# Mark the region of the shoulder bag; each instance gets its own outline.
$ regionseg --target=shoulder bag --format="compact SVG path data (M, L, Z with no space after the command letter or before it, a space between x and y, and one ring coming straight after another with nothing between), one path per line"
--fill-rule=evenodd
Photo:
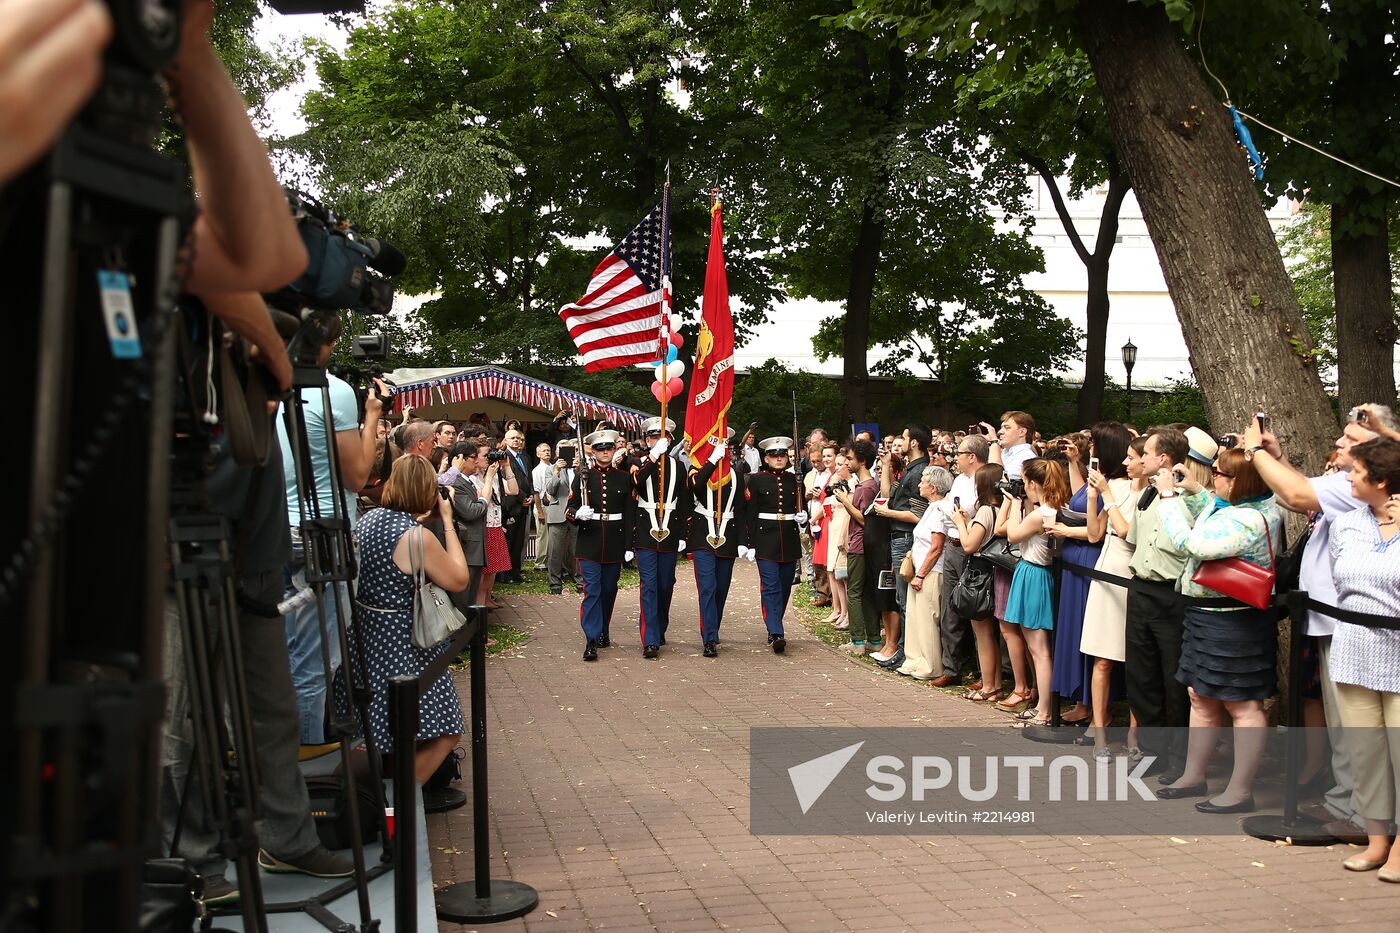
M1264 531L1270 554L1270 568L1265 568L1236 556L1201 562L1192 577L1192 582L1259 609L1265 609L1271 604L1275 580L1272 534L1266 517L1258 512L1264 523Z
M445 590L427 580L424 562L423 535L428 532L420 527L416 527L409 532L417 532L414 541L410 543L410 560L415 579L412 644L421 649L430 650L455 633L466 621L465 616L453 605Z
M953 584L950 593L950 606L959 616L970 621L991 618L994 611L994 579L992 566L974 554L967 560L960 576Z

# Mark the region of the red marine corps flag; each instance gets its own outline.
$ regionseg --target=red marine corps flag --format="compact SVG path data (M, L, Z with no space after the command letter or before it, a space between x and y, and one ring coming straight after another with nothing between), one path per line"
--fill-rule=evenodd
M697 468L706 463L716 445L723 446L726 442L727 415L732 402L733 390L734 341L723 249L721 205L716 189L712 205L712 227L702 308L702 319L690 381L690 404L686 416L685 435L692 465ZM711 487L717 489L729 481L730 467L727 457L719 462L710 482Z

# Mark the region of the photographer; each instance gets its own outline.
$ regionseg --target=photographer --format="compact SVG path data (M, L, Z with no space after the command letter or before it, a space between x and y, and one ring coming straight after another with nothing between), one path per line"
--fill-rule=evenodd
M1018 480L1021 476L1021 465L1026 461L1035 457L1036 453L1030 442L1036 434L1035 420L1031 415L1022 411L1012 410L1001 414L999 430L984 422L977 426L990 445L990 463L1001 463L1006 477Z
M0 0L0 102L0 176L0 184L7 182L45 152L95 90L101 77L102 53L112 34L112 20L105 4L92 0Z
M352 504L368 480L377 452L377 426L389 389L377 378L366 396L364 422L361 427L354 389L338 376L328 373L331 413L327 418L320 388L302 388L299 396L320 518L332 516L338 491L333 488L331 467L332 445L339 463L345 503ZM327 741L324 726L326 719L326 680L321 647L320 614L315 600L299 604L286 618L286 638L301 720L301 743L312 745ZM306 588L305 559L301 537L302 505L294 471L288 470L285 479L286 510L292 531L293 555L284 571L285 599L290 599ZM339 601L334 590L328 590L323 601L326 614L328 646L333 670L340 665L337 604L349 606L349 590L341 583ZM342 331L338 317L328 327L316 361L324 368ZM283 463L291 465L294 456L284 417L278 417L277 432ZM356 510L351 507L346 518L354 530Z
M538 487L545 510L548 541L548 578L550 593L560 595L566 578L576 592L582 592L582 584L574 557L577 543L578 527L566 519L569 494L579 465L576 443L560 443L556 459L549 466L549 471L542 486Z
M485 540L486 502L480 497L474 478L487 469L486 453L490 446L477 440L458 441L451 450L452 496L453 525L462 547L472 580L464 589L454 593L454 602L461 608L466 608L476 601L480 578L486 564Z

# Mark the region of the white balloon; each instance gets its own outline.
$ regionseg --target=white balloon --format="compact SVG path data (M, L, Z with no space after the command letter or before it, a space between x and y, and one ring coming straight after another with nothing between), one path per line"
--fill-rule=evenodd
M668 383L670 379L682 377L685 371L685 364L678 359L670 363L657 364L654 369L656 380L664 385Z

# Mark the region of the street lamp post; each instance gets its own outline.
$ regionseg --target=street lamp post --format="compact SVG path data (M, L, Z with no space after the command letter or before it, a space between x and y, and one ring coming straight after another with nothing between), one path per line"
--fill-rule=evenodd
M1132 373L1136 360L1137 348L1130 339L1121 347L1122 360L1126 373L1126 420L1131 421L1132 387Z

